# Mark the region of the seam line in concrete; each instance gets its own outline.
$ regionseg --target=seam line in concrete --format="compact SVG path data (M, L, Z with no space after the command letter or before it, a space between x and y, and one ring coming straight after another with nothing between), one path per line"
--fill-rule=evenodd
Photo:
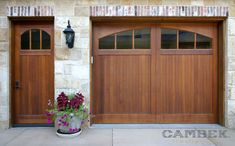
M9 140L6 144L6 146L11 142L15 140L24 133L27 129L23 129L25 130L22 130L22 132Z
M208 138L207 137L208 140L216 146L217 146L217 144Z
M112 146L113 146L113 127L112 129Z

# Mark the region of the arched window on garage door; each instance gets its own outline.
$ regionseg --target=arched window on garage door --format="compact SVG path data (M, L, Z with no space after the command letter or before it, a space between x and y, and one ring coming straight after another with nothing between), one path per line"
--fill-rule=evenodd
M212 38L209 37L204 35L193 32L182 30L171 29L167 28L163 28L162 30L161 28L161 49L211 49L212 47Z
M99 49L150 49L150 28L143 28L139 29L136 29L124 31L108 35L109 36L105 36L99 39Z

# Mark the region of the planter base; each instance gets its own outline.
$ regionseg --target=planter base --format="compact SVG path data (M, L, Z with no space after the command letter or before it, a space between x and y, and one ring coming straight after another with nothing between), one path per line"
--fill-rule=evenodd
M72 138L77 136L81 134L82 130L80 129L78 129L80 130L74 133L64 133L59 130L61 129L58 129L56 133L59 137L68 138Z

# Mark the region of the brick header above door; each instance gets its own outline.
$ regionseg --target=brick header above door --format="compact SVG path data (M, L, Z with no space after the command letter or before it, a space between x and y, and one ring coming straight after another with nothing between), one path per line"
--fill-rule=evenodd
M101 6L90 6L90 16L167 16L192 17L224 17L228 16L228 7L226 6L177 6L155 5L115 5L117 6L111 5L105 5ZM36 6L17 5L13 6L8 6L7 9L7 15L10 16L54 16L54 6ZM81 11L83 11L82 8Z
M7 9L7 15L10 16L53 16L54 14L54 7L52 6L24 6L21 5L17 6L8 6Z
M149 5L140 5L136 6L130 5L129 6L125 5L126 6L91 6L90 9L90 15L93 16L186 16L193 17L191 16L198 17L224 17L228 16L228 7L226 6L165 6L159 5L161 6Z

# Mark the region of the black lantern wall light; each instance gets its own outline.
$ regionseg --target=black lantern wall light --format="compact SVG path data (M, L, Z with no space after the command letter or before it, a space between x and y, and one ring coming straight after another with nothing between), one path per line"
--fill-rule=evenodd
M71 29L70 22L68 19L68 24L67 28L63 31L65 34L66 39L66 43L68 46L68 48L73 48L74 44L75 31L74 33L73 29Z

